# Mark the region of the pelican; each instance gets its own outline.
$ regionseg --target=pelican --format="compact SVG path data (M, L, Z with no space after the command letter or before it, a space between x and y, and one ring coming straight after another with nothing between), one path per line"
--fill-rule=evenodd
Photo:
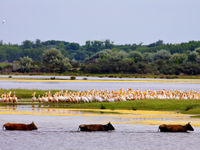
M43 95L42 97L42 101L46 103L48 102L48 97L47 97Z
M0 98L0 102L3 102L3 95L4 97L3 93Z
M18 101L17 97L16 96L15 91L12 99L13 104L14 103L17 103Z
M41 103L42 101L42 97L41 99L39 94L38 97L38 102Z
M32 99L32 103L36 101L37 100L35 96L36 92L35 92L31 95L33 96Z

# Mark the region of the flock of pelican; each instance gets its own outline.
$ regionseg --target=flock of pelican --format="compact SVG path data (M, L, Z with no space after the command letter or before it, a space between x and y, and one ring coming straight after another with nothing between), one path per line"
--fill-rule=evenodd
M17 103L18 101L18 99L14 91L13 96L11 90L10 92L6 93L0 95L0 102L9 103Z
M187 100L194 99L199 100L200 98L200 92L195 91L191 91L165 90L166 89L155 91L157 90L146 90L142 91L138 89L136 90L129 89L125 90L122 89L113 91L115 90L110 91L106 90L94 90L94 89L90 91L62 91L64 90L54 93L56 94L52 94L51 91L47 92L43 95L38 95L36 98L36 93L35 91L32 95L32 102L47 103L64 103L62 102L71 103L78 103L83 102L87 103L92 102L107 102L128 101L135 100L152 99L176 99L183 100L183 99ZM18 99L14 91L13 95L12 92L8 92L1 95L0 96L0 102L11 103L17 103Z
M191 99L200 99L200 92L192 91L184 91L172 90L168 91L164 89L159 91L153 90L148 90L142 91L138 89L136 90L129 89L125 90L122 89L114 91L113 89L112 91L104 90L106 91L100 90L95 91L94 89L90 91L69 91L71 92L65 91L60 91L53 94L50 91L46 93L40 97L40 94L36 99L36 94L35 92L33 93L32 102L39 102L50 103L55 102L53 103L64 102L74 103L87 102L85 103L92 102L107 102L128 101L135 100L152 99L180 99L178 100L186 99L184 100Z

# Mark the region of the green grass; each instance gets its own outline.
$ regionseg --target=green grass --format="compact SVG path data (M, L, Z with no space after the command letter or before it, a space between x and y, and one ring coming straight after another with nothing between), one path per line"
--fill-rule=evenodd
M194 115L196 116L191 116L191 118L200 118L200 115Z
M126 110L134 110L132 111L139 110L154 110L161 111L175 111L180 113L191 114L200 114L200 100L134 100L136 101L118 102L113 102L109 103L105 102L101 103L94 102L96 103L80 103L76 104L70 103L53 103L47 104L49 103L44 104L40 104L47 108L67 108L86 109L108 109L113 110L117 109ZM31 101L31 99L25 99L25 100L18 102L20 103L14 104L14 105L33 105ZM13 105L13 104L10 104L0 103L0 106L11 105ZM39 103L34 103L34 105L39 105Z
M90 109L108 109L113 110L117 109L130 110L148 110L167 111L176 111L181 113L192 114L200 114L200 100L134 100L136 101L119 102L105 103L107 102L99 103L89 103L69 104L49 104L48 107L61 108L71 108Z
M12 63L0 63L0 67L3 68L7 66L12 66Z

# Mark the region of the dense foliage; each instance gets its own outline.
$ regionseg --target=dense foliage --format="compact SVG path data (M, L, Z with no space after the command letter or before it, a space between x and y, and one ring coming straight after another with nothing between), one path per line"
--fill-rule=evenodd
M53 40L41 42L40 40L33 41L26 40L21 45L13 44L5 44L0 41L0 62L5 63L9 63L9 65L0 66L0 71L3 72L11 71L26 72L56 72L60 73L68 71L78 71L86 73L117 73L150 74L175 74L177 75L182 74L195 75L200 74L200 41L191 41L186 43L174 44L165 43L161 40L148 45L138 44L131 44L119 45L115 44L109 40L103 41L88 41L83 45L62 41L57 41ZM14 63L13 68L10 67L10 63Z

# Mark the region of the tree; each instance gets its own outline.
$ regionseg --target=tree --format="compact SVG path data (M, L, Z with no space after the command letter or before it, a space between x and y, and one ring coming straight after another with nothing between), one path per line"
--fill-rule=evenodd
M25 49L32 48L33 44L33 42L28 40L25 40L22 45L22 48Z
M142 61L143 58L141 53L136 51L133 51L129 53L129 57L133 59L135 63Z
M198 55L198 53L194 51L192 53L191 51L189 55L188 56L187 61L190 62L195 63L197 59Z
M188 63L184 65L183 73L190 75L195 75L200 74L200 66L198 64Z
M148 47L154 47L163 45L165 43L161 40L159 40L154 43L149 44Z
M86 60L84 59L88 58L88 56L85 51L78 50L80 51L77 51L74 57L76 60L81 61Z
M42 46L42 44L40 40L38 39L36 39L34 47L37 48L43 47Z
M2 62L6 60L6 54L5 50L1 49L0 50L0 62Z
M153 53L149 53L147 52L143 54L143 58L144 62L148 63L152 62L152 59Z
M199 47L194 50L199 54L200 54L200 47Z
M162 50L158 51L158 52L154 54L153 59L156 60L168 60L171 56L170 52L169 52L166 50Z
M81 46L77 43L69 43L68 45L67 43L66 50L78 50L80 47Z
M104 41L105 49L112 49L114 45L112 44L114 43L109 41L111 40L106 40Z
M134 63L131 58L126 58L122 59L121 61L119 61L117 65L119 66L119 68L120 72L125 73L132 72L131 68L132 69L131 67Z
M71 65L68 58L64 58L64 57L61 53L61 52L56 49L52 48L53 49L50 49L44 52L42 56L42 60L44 67L44 71L51 72L60 72L58 73L64 72L70 69L71 67Z
M20 72L30 72L33 66L32 63L33 63L32 59L27 56L26 57L20 58L19 61L19 66L18 67Z
M187 56L184 54L180 54L176 53L172 55L170 59L170 62L174 64L182 64L186 58Z
M111 53L110 56L111 54L110 61L116 61L116 62L128 57L128 55L125 51L115 48L113 48Z
M96 53L93 55L88 59L87 60L86 62L96 62L101 59L110 59L112 51L108 49L107 49L100 51Z

